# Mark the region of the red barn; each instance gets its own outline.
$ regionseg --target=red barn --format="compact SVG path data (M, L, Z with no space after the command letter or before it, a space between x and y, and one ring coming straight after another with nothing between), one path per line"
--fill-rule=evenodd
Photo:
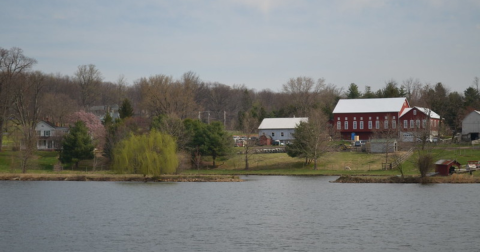
M370 99L340 99L333 112L334 120L333 128L341 134L341 138L347 140L353 139L352 136L358 136L359 140L369 140L375 132L390 130L397 130L400 116L404 114L406 110L410 108L409 104L406 98L374 98Z
M422 137L426 137L426 140L430 142L438 135L441 117L438 114L427 108L418 107L414 107L405 109L404 113L400 116L401 132L401 140L405 142L412 142L417 140Z

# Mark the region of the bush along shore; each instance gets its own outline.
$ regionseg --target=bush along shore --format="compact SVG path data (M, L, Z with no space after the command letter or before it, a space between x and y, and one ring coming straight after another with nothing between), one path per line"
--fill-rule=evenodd
M7 173L3 174L0 174L0 180L19 181L120 181L143 182L238 182L242 181L238 176L234 175L164 175L156 177L129 174L125 175L119 174L30 174Z
M452 174L454 175L442 177L444 176L426 177L422 178L418 176L408 176L403 178L399 176L349 176L347 175L341 176L336 180L331 182L338 183L420 183L424 184L433 183L480 183L480 178L465 174Z

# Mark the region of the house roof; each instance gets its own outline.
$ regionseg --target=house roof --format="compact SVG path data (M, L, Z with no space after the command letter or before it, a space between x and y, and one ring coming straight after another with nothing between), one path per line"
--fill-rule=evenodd
M296 128L299 123L300 125L300 122L308 122L308 118L306 117L300 117L298 118L264 118L258 129L292 129Z
M56 126L51 122L43 120L41 120L37 122L37 126L41 123L43 123L53 129L68 129L67 127L57 126Z
M334 114L343 113L370 113L393 112L400 112L405 102L409 103L404 96L400 98L380 98L358 99L340 99L335 108L333 112Z
M448 165L446 166L451 165L453 164L456 165L454 164L459 165L461 164L455 160L448 160L440 159L442 160L438 160L435 164L436 165Z
M431 110L427 108L420 107L414 106L416 107L410 108L405 109L405 110L401 116L405 115L407 113L413 109L414 108L428 116L429 112L430 114L430 118L436 119L440 119L440 116L432 110Z

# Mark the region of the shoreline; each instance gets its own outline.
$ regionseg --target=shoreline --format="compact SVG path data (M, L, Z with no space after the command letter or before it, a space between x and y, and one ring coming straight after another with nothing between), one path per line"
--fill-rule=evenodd
M27 173L23 174L13 173L7 174L0 174L0 181L88 181L133 182L239 182L244 181L235 175L162 175L158 177L147 176L132 174L43 174Z
M336 180L331 183L400 183L423 184L433 184L446 183L467 184L480 183L480 178L465 174L454 174L449 176L440 176L428 177L422 178L418 176L406 176L402 179L401 177L397 176L349 176L347 175L341 176Z

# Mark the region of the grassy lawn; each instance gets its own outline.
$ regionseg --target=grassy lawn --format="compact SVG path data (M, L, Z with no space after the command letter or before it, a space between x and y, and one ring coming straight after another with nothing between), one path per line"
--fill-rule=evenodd
M227 158L217 158L217 165L218 167L214 169L208 168L198 170L194 169L190 170L183 170L181 174L228 175L338 175L394 176L400 174L398 170L383 170L382 165L385 161L385 154L376 154L352 151L328 152L318 159L318 170L313 170L313 164L305 165L304 159L292 158L285 153L277 153L253 154L249 156L249 161L250 167L248 171L244 169L245 166L244 155L238 154L233 155ZM66 167L60 172L53 171L53 167L57 162L57 152L38 151L32 160L27 173L55 173L72 174L79 173L92 172L93 160L88 160L80 162L79 169L73 170L71 166ZM455 159L463 165L472 160L480 160L480 149L464 146L453 146L436 146L427 150L432 154L434 161L441 159ZM0 173L21 173L17 158L19 152L9 151L2 151L0 154ZM405 175L418 175L415 163L418 157L418 152L414 152L404 163ZM94 173L105 174L112 174L103 160L100 161ZM205 157L203 161L207 164L211 165L212 161L210 157ZM480 177L480 171L473 173L475 177ZM389 153L389 162L391 162L393 155ZM352 170L344 170L347 165ZM242 150L239 147L237 151Z
M274 175L341 175L345 174L356 175L397 175L399 171L386 170L382 170L382 163L385 159L385 154L373 154L361 152L329 152L318 159L317 170L313 170L313 164L305 165L303 159L289 157L286 153L253 154L249 156L249 170L245 170L245 155L235 155L224 161L217 161L218 168L213 169L186 170L181 173L196 174L243 174ZM349 166L351 170L345 170L345 166ZM416 174L416 171L412 170L409 174ZM206 159L205 162L211 162L211 160Z

